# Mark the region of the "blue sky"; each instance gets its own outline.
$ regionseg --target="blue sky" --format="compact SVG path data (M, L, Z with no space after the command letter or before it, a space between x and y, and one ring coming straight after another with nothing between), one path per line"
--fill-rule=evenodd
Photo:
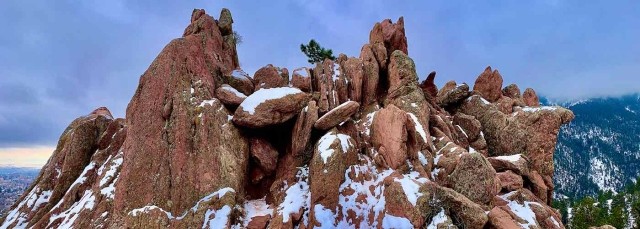
M540 94L559 100L618 95L640 91L640 24L640 1L572 1L550 0L524 2L520 1L493 1L487 4L476 1L390 1L367 0L347 1L191 1L187 4L182 1L33 1L1 1L0 6L0 132L0 162L13 149L38 149L48 156L43 147L53 147L64 128L75 118L85 114L100 106L107 106L116 117L123 117L127 105L136 88L140 76L163 47L172 39L180 36L189 22L192 8L203 8L216 19L222 7L230 8L235 22L234 27L245 39L238 48L241 67L251 74L268 63L291 69L307 65L305 56L299 51L299 45L313 38L336 53L358 56L361 46L368 41L369 32L375 22L388 18L394 20L404 15L410 55L416 63L418 73L422 79L431 71L437 71L436 84L441 86L448 80L472 83L487 65L499 69L507 84L517 83L521 89L532 87Z

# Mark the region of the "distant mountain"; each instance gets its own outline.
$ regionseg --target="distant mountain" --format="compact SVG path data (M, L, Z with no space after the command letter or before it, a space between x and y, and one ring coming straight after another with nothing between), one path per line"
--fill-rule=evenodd
M635 180L640 174L640 98L638 94L612 98L600 98L568 102L557 104L566 107L574 112L576 118L569 124L561 127L554 157L555 171L554 180L556 197L565 196L576 198L580 198L587 195L594 196L600 192L610 190L616 192L620 191L628 184ZM553 104L543 99L542 103Z

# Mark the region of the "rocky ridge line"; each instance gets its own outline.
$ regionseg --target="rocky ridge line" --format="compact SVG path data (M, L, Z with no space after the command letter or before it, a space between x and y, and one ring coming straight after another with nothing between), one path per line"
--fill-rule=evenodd
M0 228L56 228L68 226L78 228L362 228L563 228L559 212L549 206L553 190L553 155L559 127L574 119L572 111L559 107L540 107L534 90L527 88L522 96L517 85L502 86L502 75L488 66L479 76L471 91L468 85L450 81L440 89L434 84L435 71L419 84L413 60L409 57L403 17L395 23L388 19L375 24L358 58L340 55L336 61L326 60L311 68L296 68L290 76L288 69L267 65L250 76L240 69L232 32L233 19L228 9L223 9L217 21L202 10L194 10L183 36L170 42L140 78L140 83L127 109L126 119L114 119L106 108L100 108L88 115L74 120L60 138L58 146L34 183L0 222Z

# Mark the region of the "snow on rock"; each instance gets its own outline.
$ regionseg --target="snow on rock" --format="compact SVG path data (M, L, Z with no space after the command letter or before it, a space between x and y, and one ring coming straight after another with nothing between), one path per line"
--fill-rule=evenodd
M415 124L415 127L418 132L422 138L425 143L428 142L426 137L427 135L425 131L424 130L422 125L418 119L413 113L407 112L407 113L413 120Z
M447 221L447 217L445 214L444 209L443 209L435 216L434 216L431 222L427 227L427 229L437 229L438 224L444 223Z
M237 97L242 98L246 98L247 96L245 94L238 91L234 88L226 85L224 86L220 87L224 90L234 93Z
M200 103L199 107L203 107L208 104L208 105L213 106L213 103L217 102L217 99L213 99L211 100L204 100Z
M39 205L48 203L52 194L52 191L43 191L37 186L32 189L24 200L17 205L13 210L7 213L5 220L1 226L0 224L0 229L5 229L14 223L16 223L14 228L26 228L28 222L26 221L28 216L29 212L25 213L20 211L26 204L26 207L31 209L31 211L35 211Z
M298 167L298 171L296 175L299 181L286 188L285 197L284 201L278 206L277 212L283 215L283 222L289 222L289 215L293 213L298 213L301 208L305 209L305 212L308 212L309 207L310 203L310 195L308 181L309 172L308 171L308 167Z
M334 141L337 139L339 140L342 148L342 152L345 153L348 151L349 147L353 147L350 136L343 134L338 134L331 132L326 133L319 141L318 146L318 150L325 164L327 163L327 159L332 156L335 150L330 148Z
M244 205L244 209L246 214L243 222L243 226L245 227L250 223L252 218L258 216L264 216L268 215L273 216L273 209L271 209L269 205L266 203L265 198L261 198L263 199L258 199L254 200L246 201Z
M142 213L147 213L153 209L157 209L165 213L169 219L175 219L180 220L184 218L189 212L196 212L201 204L204 202L210 201L213 197L217 196L218 198L222 198L226 193L231 192L236 192L231 188L227 187L221 189L206 196L199 200L193 207L186 211L183 215L176 217L169 212L157 206L153 205L146 206L132 210L127 214L134 216L134 217ZM209 209L207 212L209 213ZM213 214L215 213L210 213Z
M95 204L96 198L93 194L92 190L86 190L80 200L75 202L71 207L64 211L58 214L53 215L49 220L49 225L58 219L62 219L61 223L58 226L58 228L72 228L75 221L78 217L80 212L85 209L89 210L93 210ZM62 203L62 201L59 202Z
M518 223L524 228L529 228L529 226L535 226L539 227L538 223L537 223L535 214L530 206L533 204L540 205L539 203L534 202L524 201L523 204L519 204L518 202L509 200L509 197L518 192L513 190L512 192L498 196L502 199L507 202L509 207L514 214L523 219L527 223Z
M514 155L504 156L500 156L494 157L495 159L508 161L512 162L516 162L522 158L522 155L520 154L516 154Z
M296 88L284 87L277 87L279 88L260 89L249 96L239 105L242 109L250 114L254 114L256 107L267 100L278 99L284 97L288 95L291 95L303 92Z
M117 175L116 173L122 164L123 162L123 152L121 151L110 161L111 157L108 158L103 165L98 171L98 174L102 176L102 178L100 181L100 186L101 188L100 193L108 198L113 199L115 194L115 185L119 177L119 172ZM107 164L109 165L108 170L105 171L104 174L102 172ZM103 187L103 186L108 183L107 187Z
M522 111L527 112L535 112L544 110L548 110L552 111L557 109L557 108L549 106L543 106L539 107L524 107L523 106Z
M403 228L401 229L408 228L413 228L413 226L410 221L406 218L393 216L385 213L385 215L382 222L382 228L388 229L395 228Z
M334 226L335 217L332 211L317 203L314 207L314 214L316 221L321 223L321 227L315 227L313 228L325 229L329 229L336 228L336 226Z
M222 229L227 228L229 216L231 209L229 206L225 205L221 209L217 210L213 210L209 209L206 211L204 219L205 219L204 223L202 227L202 228L206 228L208 225L208 228L213 229ZM214 218L210 218L213 214Z
M402 179L395 178L394 181L399 182L401 185L406 196L408 201L414 206L416 206L418 197L423 196L423 194L419 192L420 184L425 184L428 180L425 178L420 178L419 173L414 171L409 174L405 174Z

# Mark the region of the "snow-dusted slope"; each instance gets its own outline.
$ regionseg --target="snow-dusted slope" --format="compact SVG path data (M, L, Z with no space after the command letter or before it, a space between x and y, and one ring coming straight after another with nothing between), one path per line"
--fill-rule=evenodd
M555 169L554 183L558 194L574 197L581 197L587 195L593 195L605 190L619 191L627 184L636 178L640 173L640 112L640 98L637 94L614 98L606 98L583 100L561 104L573 111L576 117L571 123L562 127L560 132L554 157Z

